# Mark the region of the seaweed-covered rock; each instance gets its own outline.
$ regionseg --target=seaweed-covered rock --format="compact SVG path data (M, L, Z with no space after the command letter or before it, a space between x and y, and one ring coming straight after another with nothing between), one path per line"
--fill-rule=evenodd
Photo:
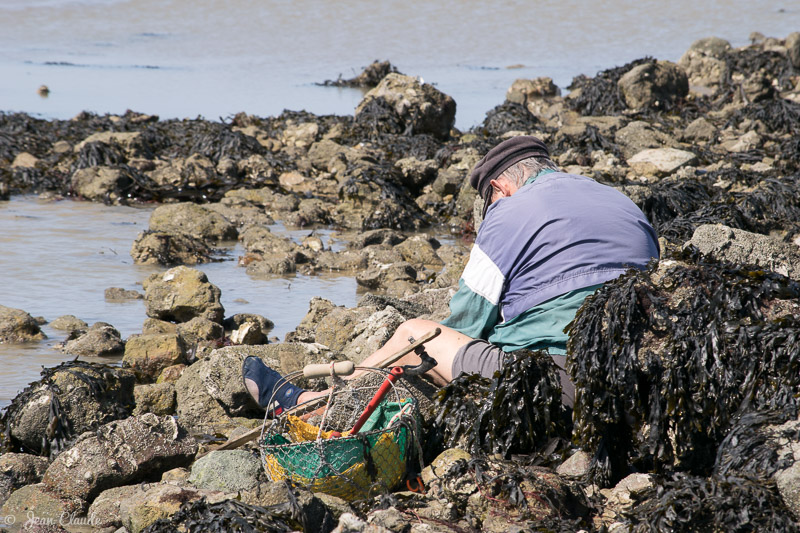
M157 232L187 234L199 239L212 242L236 239L238 233L234 225L218 213L199 205L191 203L179 203L175 204L166 204L158 207L152 212L149 222L149 230Z
M384 77L376 87L368 92L355 110L355 118L357 122L370 120L371 103L385 106L396 114L404 128L414 134L429 133L440 139L447 139L455 120L456 103L451 97L442 93L432 86L421 82L416 78L395 73L390 73Z
M224 309L220 302L220 289L209 282L205 274L201 271L183 266L179 266L162 273L156 273L147 278L144 282L146 313L150 317L168 321L187 322L193 318L198 316L206 318L215 322L222 323L224 315Z
M437 415L435 425L438 438L445 447L456 447L475 453L498 453L506 457L514 453L531 453L542 447L552 438L567 435L561 411L561 383L553 359L544 352L533 352L529 350L519 350L508 355L500 372L491 381L476 374L465 374L455 379L436 394Z
M97 322L90 327L86 332L81 334L75 338L67 341L63 348L64 353L80 356L110 356L117 355L123 352L125 344L122 340L120 332L111 325L101 322Z
M172 417L159 418L152 413L106 424L93 433L87 432L80 437L73 447L59 455L48 468L43 478L43 483L52 492L66 498L75 498L88 503L106 489L148 479L157 473L179 466L189 464L197 450L196 441L183 432Z
M0 305L0 343L10 343L34 341L46 338L46 336L42 333L36 320L25 311Z
M800 384L800 359L794 339L800 332L794 300L800 295L800 285L778 274L710 262L702 262L686 252L683 261L664 260L645 271L635 271L607 284L585 302L569 329L568 369L574 380L577 392L574 413L576 442L593 455L592 477L602 485L620 479L631 464L644 465L646 470L676 470L702 474L711 472L719 446L740 415L768 408L781 412L786 418L797 416L798 400L794 392Z
M158 264L167 266L180 265L192 265L213 261L212 250L204 240L185 233L174 233L159 231L147 230L139 234L131 246L130 254L136 264Z
M677 65L668 61L657 61L636 66L619 79L618 84L626 102L629 107L637 110L645 108L662 109L669 109L674 106L676 102L686 97L688 93L688 80L685 72Z
M388 61L383 61L375 60L369 65L359 74L353 78L347 79L342 79L341 75L337 80L327 80L322 84L328 86L349 87L372 88L379 84L382 79L391 73L398 73L398 69Z
M40 454L57 453L65 448L72 440L85 431L94 429L107 422L128 416L133 408L134 375L129 371L104 365L75 361L43 370L41 379L28 387L14 399L4 414L2 421L11 438L11 443L14 448L20 447Z
M582 75L575 78L568 88L572 91L566 101L569 107L584 115L600 116L607 115L616 115L628 109L626 102L618 83L623 76L637 66L654 63L652 58L647 57L630 62L623 66L605 70L600 72L593 79Z

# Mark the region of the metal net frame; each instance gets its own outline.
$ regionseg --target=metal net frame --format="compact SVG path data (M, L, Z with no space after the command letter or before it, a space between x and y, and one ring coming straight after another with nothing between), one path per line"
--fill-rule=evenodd
M401 381L394 382L386 395L356 435L349 432L390 372L382 369L358 367L365 375L347 382L333 375L333 385L329 394L318 400L313 400L281 414L275 418L265 418L259 443L262 461L267 475L271 481L287 480L316 492L326 493L350 501L366 499L390 491L404 479L410 460L415 456L421 458L419 438L420 432L419 403L409 388ZM286 375L284 384L300 376L301 372ZM273 397L281 391L280 383L275 389Z

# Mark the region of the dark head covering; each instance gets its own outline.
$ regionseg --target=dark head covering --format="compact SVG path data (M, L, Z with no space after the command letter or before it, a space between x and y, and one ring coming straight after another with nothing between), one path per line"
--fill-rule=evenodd
M549 158L549 151L541 140L533 136L517 136L504 141L490 150L477 164L470 175L470 183L484 199L483 215L484 217L490 202L492 188L490 182L498 177L507 169L521 160L536 156Z

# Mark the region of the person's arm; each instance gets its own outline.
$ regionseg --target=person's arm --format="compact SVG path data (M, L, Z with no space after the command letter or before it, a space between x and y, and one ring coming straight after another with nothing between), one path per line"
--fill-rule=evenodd
M494 326L500 319L499 301L505 282L505 278L491 259L475 244L470 254L470 258L459 282L459 289L451 299L450 304L451 315L441 324L475 339L486 339Z

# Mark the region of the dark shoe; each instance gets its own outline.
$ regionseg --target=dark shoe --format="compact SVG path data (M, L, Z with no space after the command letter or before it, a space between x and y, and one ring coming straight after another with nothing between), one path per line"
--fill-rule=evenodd
M265 365L259 357L249 356L244 359L242 366L242 377L245 388L259 405L272 416L279 416L283 411L295 407L298 398L305 390L293 385L284 379L279 373Z

